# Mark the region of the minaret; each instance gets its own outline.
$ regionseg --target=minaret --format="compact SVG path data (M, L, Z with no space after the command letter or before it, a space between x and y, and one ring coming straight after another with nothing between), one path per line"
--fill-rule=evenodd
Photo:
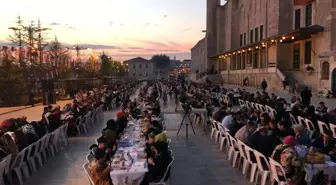
M217 19L217 15L216 11L217 9L220 5L220 0L207 0L207 5L206 24L206 41L207 55L208 57L211 56L216 55L217 47L216 49L217 43L217 25L216 27ZM210 69L212 67L211 66L215 64L215 61L213 61L208 58L207 61L206 65L206 69Z

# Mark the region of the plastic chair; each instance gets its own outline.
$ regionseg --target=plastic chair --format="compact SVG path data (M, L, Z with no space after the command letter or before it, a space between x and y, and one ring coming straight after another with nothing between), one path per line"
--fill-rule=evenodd
M43 137L45 138L44 143L42 146L41 151L42 157L45 163L46 161L47 163L47 156L48 158L47 153L47 148L49 147L50 137L51 139L51 134L47 133L49 134L47 134Z
M86 158L89 163L95 158L94 154L88 154L86 157Z
M85 163L84 165L83 163L83 168L89 180L90 185L95 185L90 175L88 169L89 171L89 163Z
M220 128L221 130L219 131L222 131L220 135L220 151L222 151L225 144L225 141L228 142L228 138L227 135L229 132L230 131L226 128L223 128L221 125Z
M251 102L247 101L246 100L246 105L248 108L252 108L252 106Z
M247 170L248 163L247 159L248 160L246 156L244 146L245 148L245 144L241 141L237 139L237 146L239 151L240 159L238 161L238 170L241 163L241 159L243 163L242 170L243 175L245 175Z
M214 136L215 134L216 136L215 131L216 133L216 128L215 127L213 118L210 117L209 119L210 119L212 129L211 127L211 131L210 138L211 140Z
M335 125L331 123L329 123L330 130L332 131L334 139L335 137L336 139L336 125Z
M311 120L310 120L306 118L305 121L305 128L306 126L307 130L312 131L316 131L315 127Z
M218 142L221 135L220 129L221 125L218 121L214 120L214 124L216 131L215 139L215 143L217 143Z
M298 124L300 124L306 127L306 122L305 118L301 117L302 116L297 116ZM307 127L307 129L308 129L308 128Z
M55 156L55 155L59 150L59 143L60 129L56 129L55 131L51 133L50 144L49 142L48 149L51 156Z
M82 116L79 116L76 120L76 130L79 136L81 134L81 130L80 127Z
M298 123L292 114L289 113L292 125L294 125L298 124Z
M239 104L241 107L246 105L245 104L244 100L240 99L238 99Z
M164 175L159 182L152 182L148 184L150 185L169 185L169 180L171 167L174 161L174 157L172 157L172 160L168 166L164 174Z
M174 151L170 150L169 151L170 156L173 156L173 152Z
M287 182L287 178L285 176L285 172L282 166L278 162L271 158L269 158L271 173L273 178L278 184L279 185L285 185L289 184ZM285 181L280 180L280 176L281 177L285 179ZM279 172L281 173L279 176Z
M170 145L171 141L171 139L167 139L167 141L168 147Z
M30 166L32 171L35 172L37 171L36 162L35 160L38 152L39 152L39 147L41 143L41 141L39 140L29 146L31 149L30 153L27 157L27 161L29 166ZM41 165L42 167L42 164Z
M11 177L8 176L10 176L9 170L10 162L11 164L12 155L10 155L12 154L8 155L1 160L0 165L0 174L4 174L7 177L9 177L9 180L11 183ZM0 185L6 185L3 178L5 176L1 175L0 176Z
M319 121L318 119L317 123L318 123L319 130L321 134L324 134L326 130L329 130L329 126L325 123L323 121Z
M239 152L237 149L237 143L236 139L229 134L227 135L229 139L229 147L230 147L229 149L228 158L231 162L232 159L233 167L235 167L236 163L238 158Z
M251 166L250 181L251 183L254 182L255 177L257 169L257 163L253 162L252 159L252 155L254 154L254 150L250 147L248 145L244 144L244 148L247 159L248 164L246 165L247 169L250 165Z
M16 174L20 185L23 185L23 177L21 171L21 169L24 175L24 176L29 177L29 173L28 166L24 161L24 157L27 150L26 148L19 152L12 164L10 168L10 170L15 172Z
M258 169L256 177L256 183L258 183L259 176L261 176L261 185L266 185L267 178L269 177L271 173L270 169L270 165L266 157L261 153L256 150L252 150L254 151L254 155L256 159L257 163ZM266 166L264 165L262 164L266 164Z

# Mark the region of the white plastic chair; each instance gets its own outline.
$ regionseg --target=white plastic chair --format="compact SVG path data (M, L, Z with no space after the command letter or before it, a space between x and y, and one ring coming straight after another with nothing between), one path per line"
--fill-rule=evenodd
M246 105L248 108L252 108L252 106L251 102L247 101L246 100Z
M221 127L221 125L218 121L214 120L213 119L215 128L216 129L215 142L216 144L218 142L221 135L220 129Z
M35 172L37 171L36 162L35 160L39 151L39 149L41 142L40 140L39 140L35 142L29 146L31 149L29 156L27 156L27 161L29 165L30 166L32 171ZM42 165L43 164L39 165L42 166Z
M210 118L211 126L211 131L210 138L211 140L214 136L215 134L216 136L215 131L216 133L216 128L215 127L213 118L210 117L209 120Z
M271 173L274 180L277 181L278 185L288 185L287 180L287 178L285 176L285 172L282 166L278 162L271 158L269 158ZM279 173L280 171L281 175L285 180L286 181L282 181L281 182Z
M171 141L171 139L167 139L167 141L168 147L170 145Z
M254 150L250 147L248 145L244 144L244 148L247 159L248 164L247 165L246 167L249 168L247 167L251 166L250 181L251 183L254 182L255 177L256 175L257 167L257 163L253 162L252 159L252 155L254 154Z
M258 169L256 176L256 183L258 183L259 176L261 176L261 185L266 185L267 180L271 173L270 168L269 162L268 161L266 157L261 153L256 150L252 150L254 151L254 155L256 159L257 163ZM266 164L266 166L263 165Z
M95 158L94 154L88 154L86 157L86 158L89 163Z
M317 122L319 127L319 130L321 134L324 134L326 130L329 130L329 126L325 123L322 121L318 120Z
M329 123L330 130L332 131L334 139L335 137L336 139L336 125L335 125L331 123Z
M90 175L89 170L89 163L85 163L84 165L83 163L83 168L89 180L90 185L95 185Z
M310 120L306 118L305 121L305 126L307 130L312 131L316 131L315 127L311 120Z
M29 173L28 166L24 161L24 157L27 150L26 148L19 152L12 164L10 168L10 170L15 172L17 176L18 180L20 184L21 185L23 185L23 179L24 179L22 175L21 170L26 178L30 177L29 176Z
M244 100L240 99L238 99L239 104L241 107L246 105L245 104Z
M80 123L81 125L82 116L79 116L76 120L76 130L79 136L81 134L81 130L80 127L81 129Z
M292 125L294 125L298 124L298 123L292 114L289 113Z
M50 137L51 139L51 134L49 133L47 134L42 138L45 138L43 144L41 148L41 152L42 156L44 162L47 162L47 156L48 158L47 153L47 148L49 147Z
M238 139L237 140L237 149L238 147L240 157L238 161L238 170L242 160L243 163L241 164L243 165L242 168L242 174L245 175L247 170L248 164L248 160L246 156L245 149L244 150L245 144L243 142Z
M174 151L170 150L169 151L170 156L173 156L173 152Z
M12 154L8 155L1 160L0 165L0 174L3 174L8 177L9 176L11 176L7 174L9 174L9 168L11 161L12 155L10 155ZM0 185L6 185L3 178L5 176L1 175L0 176Z
M229 131L227 128L222 128L224 127L220 126L221 131L220 138L220 151L222 151L225 144L225 140L226 142L227 145L228 143L228 138L227 133L228 135Z
M233 166L234 168L237 161L239 153L239 150L237 148L237 143L236 139L229 134L227 135L229 139L229 147L230 147L229 149L228 158L231 162L232 159Z
M59 150L59 143L60 129L56 129L55 131L51 133L51 136L50 141L48 146L48 150L49 150L51 156L55 156L55 155Z
M171 167L174 161L174 157L172 157L172 160L168 166L163 176L159 182L152 182L148 184L150 185L169 185L170 175L170 173Z
M305 127L306 127L306 123L305 118L301 117L302 116L297 116L298 124L300 124L304 126ZM307 127L307 129L308 129L308 128Z

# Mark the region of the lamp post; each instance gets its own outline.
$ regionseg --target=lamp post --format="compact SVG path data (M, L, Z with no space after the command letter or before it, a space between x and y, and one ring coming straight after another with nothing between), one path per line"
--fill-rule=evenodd
M49 28L38 28L35 30L39 33L38 36L38 48L40 60L39 58L40 62L41 65L43 62L43 50L44 48L42 46L42 40L43 40L42 36L42 32L45 31L52 30Z
M86 47L83 47L78 45L76 45L72 47L65 47L69 50L75 50L76 52L77 62L79 62L80 55L80 51L82 50L86 50L90 48Z

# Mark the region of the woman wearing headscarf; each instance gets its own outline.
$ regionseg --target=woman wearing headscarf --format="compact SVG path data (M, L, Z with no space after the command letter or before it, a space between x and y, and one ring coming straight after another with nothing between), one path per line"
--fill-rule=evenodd
M292 185L298 184L298 185L303 182L301 182L303 173L301 168L302 166L301 162L298 158L297 152L296 151L294 147L298 144L294 136L288 136L284 138L283 143L283 144L278 145L273 152L272 156L270 157L281 164L285 172L285 174L279 174L279 176L286 176L287 179L289 184Z
M151 148L154 153L154 157L150 158L148 158L148 164L149 172L147 173L145 178L142 184L147 184L150 182L156 182L161 180L161 179L164 175L169 165L172 160L172 157L169 152L166 148L166 146L164 142L155 142Z

